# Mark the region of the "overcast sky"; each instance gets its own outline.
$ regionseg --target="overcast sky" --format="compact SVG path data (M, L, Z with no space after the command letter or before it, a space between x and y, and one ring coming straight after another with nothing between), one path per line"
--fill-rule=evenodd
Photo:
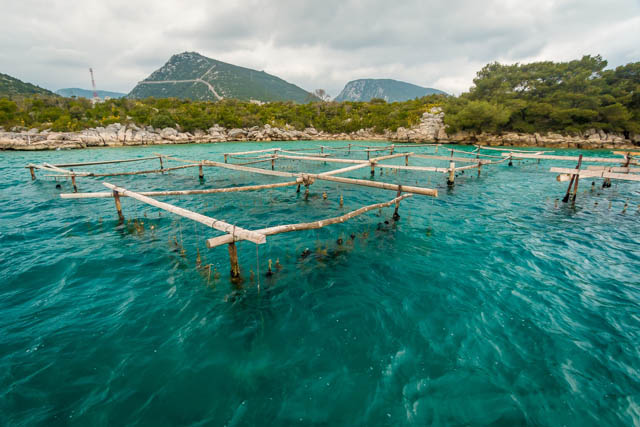
M88 68L93 66L98 89L127 92L176 53L194 50L208 57L274 74L309 91L322 87L335 97L347 81L359 78L392 78L457 94L469 89L476 72L486 63L496 61L507 63L541 60L569 60L588 54L600 54L613 66L640 60L640 0L395 0L325 0L321 1L281 0L192 0L188 1L106 0L102 1L84 0L0 0L0 72L54 90L66 87L90 88Z

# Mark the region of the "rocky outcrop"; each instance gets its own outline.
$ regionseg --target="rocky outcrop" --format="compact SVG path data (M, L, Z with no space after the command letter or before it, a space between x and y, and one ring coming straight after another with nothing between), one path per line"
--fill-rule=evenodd
M47 130L40 132L36 129L4 131L0 127L0 150L43 150L117 146L224 142L235 141L281 141L304 140L372 140L406 142L435 142L465 144L481 144L491 146L538 146L564 148L625 149L640 145L640 134L633 134L627 138L620 134L608 133L593 129L578 135L505 133L497 135L493 134L461 132L448 135L444 122L444 113L437 107L424 113L417 125L408 129L400 127L395 132L387 131L383 134L377 134L371 129L363 129L350 133L330 134L310 127L300 131L288 126L277 128L267 124L261 127L227 129L218 125L213 126L207 130L197 130L191 133L172 128L156 129L150 126L142 128L132 124L126 125L117 124L74 132L55 132Z

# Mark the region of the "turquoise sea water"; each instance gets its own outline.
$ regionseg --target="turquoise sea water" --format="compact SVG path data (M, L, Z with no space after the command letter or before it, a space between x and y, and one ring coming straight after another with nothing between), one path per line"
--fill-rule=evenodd
M582 180L575 208L558 203L567 187L548 172L549 165L575 167L574 162L519 162L485 167L480 179L474 171L459 175L452 190L446 187L444 174L386 171L374 179L439 188L439 198L415 196L401 203L399 223L391 222L392 208L371 212L347 222L322 229L271 236L266 244L237 243L245 284L236 287L229 282L227 247L206 250L204 240L222 233L123 197L125 224L119 225L112 199L62 200L57 194L71 191L70 182L60 188L40 170L35 182L23 166L30 162L60 163L149 156L154 151L190 158L222 159L221 152L268 148L267 143L223 144L99 149L34 153L0 152L0 425L525 425L640 425L640 190L638 183L616 182L611 189L591 191L591 180ZM396 197L392 191L316 182L307 201L291 187L255 192L161 198L168 202L251 229L324 218ZM103 179L132 190L186 189L256 184L288 180L205 167L205 182L198 182L196 168L167 174ZM277 161L277 170L318 172L344 166ZM159 166L156 161L85 168L92 171L129 170ZM81 191L106 191L98 179L77 179ZM221 277L198 270L195 259L199 250L203 264L212 264ZM269 258L283 265L271 278L265 275ZM447 166L447 162L411 159L412 164ZM368 180L368 168L345 175ZM314 143L269 143L294 149ZM585 156L605 156L608 152L584 152ZM312 255L299 256L307 247ZM415 152L434 151L416 147Z

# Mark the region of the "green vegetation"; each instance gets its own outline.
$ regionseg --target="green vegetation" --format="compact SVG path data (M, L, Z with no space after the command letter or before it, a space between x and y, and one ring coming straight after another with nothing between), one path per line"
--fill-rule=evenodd
M20 80L5 74L0 73L0 97L6 96L10 97L24 95L24 96L35 95L42 95L55 96L54 93L42 88L29 83L26 83Z
M92 127L105 126L114 123L133 123L139 126L151 125L155 128L173 127L177 124L182 131L205 130L216 124L229 128L260 126L267 124L276 127L292 126L299 130L312 126L319 130L333 133L352 132L364 128L374 128L376 132L383 133L385 129L396 130L399 126L408 127L417 123L429 104L445 99L436 97L390 104L382 100L374 100L368 103L353 102L335 103L320 102L304 104L289 102L277 102L260 105L245 101L225 100L217 102L180 100L173 98L136 100L123 98L111 100L93 105L86 99L41 97L11 99L0 97L0 125L7 129L17 126L27 128L51 129L57 131L74 131Z
M345 133L371 128L377 133L417 124L422 114L436 104L445 110L445 122L450 133L459 130L496 133L510 131L530 133L551 131L567 134L581 132L591 128L626 134L640 133L640 62L605 70L606 62L599 56L586 56L579 60L563 63L544 62L511 65L489 64L478 73L471 90L457 97L434 95L408 101L391 103L375 98L368 102L311 102L302 104L280 101L259 105L246 101L227 99L220 101L195 101L173 98L115 99L93 106L88 100L45 96L28 97L11 95L0 99L0 125L6 129L17 127L72 131L118 123L161 128L178 126L182 131L205 130L216 124L229 128L260 126L267 124L277 127L292 126L299 130L312 126L319 130L334 133Z
M445 121L451 131L461 130L493 132L512 131L527 133L554 131L566 134L578 133L592 128L621 133L640 133L640 62L632 63L609 70L605 70L607 62L599 56L585 56L581 59L563 63L541 62L526 64L504 65L497 63L488 64L478 73L471 90L457 98L451 98L445 104Z

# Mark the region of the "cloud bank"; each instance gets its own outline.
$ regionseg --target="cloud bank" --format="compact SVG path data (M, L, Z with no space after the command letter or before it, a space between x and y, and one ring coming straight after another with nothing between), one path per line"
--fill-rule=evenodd
M137 1L3 0L0 28L0 71L53 90L65 87L90 87L88 68L94 67L98 89L127 92L176 53L192 50L216 59L274 74L307 90L323 88L335 97L347 81L359 78L391 78L458 94L470 88L476 72L487 63L495 61L509 63L542 60L570 60L586 54L601 54L613 66L640 60L640 0L541 0L534 2L519 0L453 0L445 1L407 0L401 2L349 0L326 0L322 2L284 0L188 1Z

